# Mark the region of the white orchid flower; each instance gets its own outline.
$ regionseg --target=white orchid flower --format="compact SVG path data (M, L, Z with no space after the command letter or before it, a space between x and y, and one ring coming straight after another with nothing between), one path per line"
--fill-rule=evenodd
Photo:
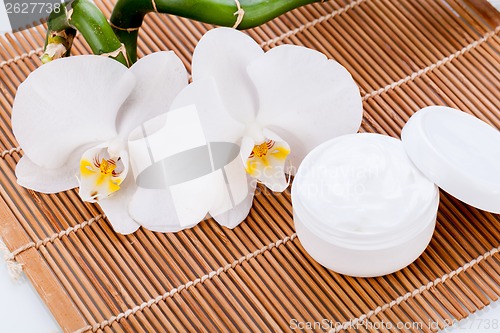
M226 140L237 142L241 145L240 155L248 173L256 178L272 190L280 192L287 188L285 161L288 158L295 169L307 153L320 143L337 136L356 132L359 128L362 117L362 103L358 88L348 71L335 61L329 60L321 53L304 47L289 45L278 46L265 53L257 43L247 35L234 29L221 28L210 31L200 40L193 55L192 68L193 84L183 90L173 103L173 108L192 103L205 110L199 111L212 115L218 123L231 121L239 124L239 133L227 135ZM233 119L216 117L219 114L228 114ZM206 102L218 98L218 102Z
M336 62L313 50L302 47L287 45L276 47L265 53L256 42L244 33L229 28L217 28L206 33L195 48L192 64L192 74L193 82L178 95L171 106L172 111L195 104L202 126L206 142L228 142L240 146L238 161L234 161L228 174L234 175L234 180L230 181L231 193L249 193L245 196L238 196L231 209L216 215L211 209L227 201L226 190L221 186L199 186L198 191L187 191L185 197L174 199L172 190L137 187L138 191L131 201L130 212L135 219L152 230L163 231L176 231L195 225L209 212L219 224L233 228L246 218L252 204L257 179L274 191L283 191L289 185L284 172L289 172L287 159L291 163L293 173L307 153L320 143L337 136L357 132L362 118L362 103L358 87L346 69ZM189 209L190 216L182 222L172 208L174 202ZM146 202L155 202L156 216L146 215L142 208ZM188 201L200 202L199 207L193 207ZM251 177L246 181L245 170ZM169 140L174 146L180 143Z
M187 85L187 73L180 59L172 52L159 52L144 57L129 69L112 59L98 56L77 56L56 60L38 68L19 86L12 112L12 124L14 133L25 154L16 166L16 175L21 186L44 193L55 193L80 186L79 195L85 201L98 203L117 233L128 234L136 231L140 225L128 215L128 204L132 195L136 192L135 182L129 171L129 157L127 143L129 133L141 123L167 111L176 94Z
M289 45L278 46L265 53L257 43L247 35L234 29L220 28L207 32L197 45L193 55L192 68L193 84L186 88L174 101L173 107L194 103L206 113L214 115L224 113L229 114L240 126L238 135L228 135L227 140L239 143L241 147L240 154L248 173L274 191L283 191L289 185L284 174L289 169L285 165L285 161L288 157L293 169L297 168L306 154L319 144L336 136L358 132L362 117L362 103L359 90L348 71L338 63L328 59L321 53L304 47ZM207 107L209 99L219 99L219 110ZM230 120L222 118L217 123Z

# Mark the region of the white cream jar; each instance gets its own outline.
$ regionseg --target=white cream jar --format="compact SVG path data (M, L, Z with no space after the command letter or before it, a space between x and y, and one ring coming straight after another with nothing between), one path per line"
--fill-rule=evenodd
M475 118L459 111L443 107L430 107L420 111L413 116L403 130L402 141L378 134L354 134L335 138L315 148L303 161L295 177L292 188L292 197L295 227L299 238L306 251L317 261L324 266L340 273L360 277L370 277L388 274L403 268L415 260L425 249L433 234L439 202L439 190L437 184L457 197L477 207L491 211L500 210L500 135L497 130ZM482 165L482 176L470 168ZM479 146L490 148L489 157L480 157L486 153ZM490 173L493 183L482 184ZM491 159L491 147L499 149ZM468 140L457 140L457 136L464 137L464 133Z

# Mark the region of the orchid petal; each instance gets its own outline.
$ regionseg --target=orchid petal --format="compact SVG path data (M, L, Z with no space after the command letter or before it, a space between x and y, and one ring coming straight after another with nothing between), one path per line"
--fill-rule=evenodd
M206 146L207 143L203 132L203 128L197 111L195 106L191 105L168 112L154 118L146 122L132 131L129 137L128 145L133 173L136 178L146 169L151 167L155 162L159 168L165 159L175 156L180 153L191 151L196 154L195 148ZM185 162L184 158L174 164ZM189 154L184 157L190 157Z
M97 202L105 199L111 196L121 189L121 185L127 176L129 167L129 160L128 153L124 150L115 156L110 154L108 149L104 143L86 151L82 156L80 163L80 185L79 194L82 200L89 202Z
M225 142L238 143L244 132L245 128L244 124L234 119L227 111L223 103L219 92L213 78L208 78L195 81L182 90L177 96L171 106L172 110L191 105L195 105L202 125L205 137L208 142Z
M241 158L237 157L231 163L224 167L225 177L226 181L219 183L224 188L217 190L221 193L224 189L228 191L228 196L220 197L210 211L210 215L221 225L232 229L238 225L247 217L253 203L253 199L256 186L256 181L245 172Z
M302 47L289 45L282 45L272 49L249 65L248 72L255 85L259 95L260 107L257 122L262 126L273 130L285 139L292 149L290 159L294 168L298 166L307 153L322 142L337 136L357 132L362 121L362 102L360 96L359 89L346 69L333 60L329 60L322 54L316 51Z
M213 174L213 189L211 189L213 200L209 213L220 224L229 228L233 228L243 221L248 214L253 196L255 189L256 181L246 173L242 160L238 155L237 151L232 154L226 154L222 159L212 146L212 159L215 161L214 166L216 170Z
M137 189L133 177L126 177L121 185L121 189L111 196L99 201L100 206L115 231L115 232L126 235L134 232L141 226L128 214L128 205ZM152 206L146 205L147 208Z
M178 159L179 155L174 156L176 163L174 168L172 161L167 161L163 164L156 164L139 175L137 183L140 185L130 205L129 209L131 216L147 229L155 231L167 232L176 231L192 227L205 218L208 213L221 214L234 208L235 204L240 204L248 195L247 177L240 158L235 154L226 153L226 157L221 156L225 152L218 150L222 147L216 143L211 146L211 158L208 153L205 160L201 155L189 155L196 157L192 159ZM209 173L190 180L178 182L183 179L190 175L192 171L196 171L205 170ZM234 214L233 219L226 218L227 224L236 225L243 220L234 221L234 218L239 219L239 215ZM146 205L155 207L155 213L144 209ZM233 158L233 162L225 165L225 158ZM189 164L197 164L194 168Z
M255 188L255 182L248 182L244 171L239 164L238 168L226 166L224 175L221 169L207 175L187 182L171 186L167 189L146 189L139 186L131 201L129 207L129 214L146 229L158 232L175 232L192 227L204 219L209 211L221 225L233 228L245 219L252 204L253 192ZM153 210L145 207L156 207ZM240 158L234 159L240 163ZM229 178L229 183L225 181Z
M118 110L135 85L135 79L125 66L112 59L96 56L76 56L57 60L40 67L31 74L18 89L12 112L12 121L13 131L25 154L37 165L48 168L58 168L66 164L68 158L77 147L87 144L105 141L116 136L115 120Z
M186 182L171 186L167 189L147 189L139 187L131 200L129 207L129 214L146 229L159 232L174 232L192 227L204 219L211 206L214 199L212 195L213 188L213 175L211 174ZM154 206L154 210L149 208Z
M169 108L176 95L188 84L188 74L181 60L176 56L174 52L158 52L145 56L135 63L130 69L137 81L136 87L129 96L123 105L118 115L117 122L118 133L126 139L131 130L146 121L168 111Z
M43 168L33 163L27 156L23 156L16 166L16 175L18 184L26 188L34 190L43 193L55 193L71 189L78 186L77 173L78 175L78 165L64 165L60 168L52 169Z
M246 71L247 66L256 58L262 56L263 52L259 45L249 36L233 29L225 28L217 28L206 33L201 39L195 49L192 62L192 68L193 82L206 78L212 77L215 81L223 99L224 104L226 108L234 118L245 123L254 121L258 107L258 100L255 88Z
M129 213L131 217L139 223L146 229L157 232L175 232L192 227L200 221L195 221L190 225L181 225L181 224L177 215L175 206L171 192L167 189L145 189L139 187L131 199L129 206Z
M187 227L195 223L203 220L209 211L217 197L221 195L216 186L214 185L217 183L216 178L222 178L218 171L201 177L176 185L171 186L170 189L175 207L175 211L182 226Z
M237 205L231 209L219 214L211 217L216 221L222 226L232 229L237 226L246 219L250 211L253 203L255 188L254 186L253 189L250 189L246 198L241 202ZM253 184L257 184L254 181Z
M241 141L240 152L240 156L243 163L244 168L246 169L246 164L249 156L251 155L255 145L256 145L255 141L252 137L246 136L244 136Z

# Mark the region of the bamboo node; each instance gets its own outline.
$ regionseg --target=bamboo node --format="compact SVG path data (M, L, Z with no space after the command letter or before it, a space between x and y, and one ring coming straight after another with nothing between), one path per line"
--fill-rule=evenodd
M118 55L123 54L123 55L125 58L128 66L130 66L125 45L126 44L121 43L121 46L117 49L114 51L106 53L103 53L99 54L99 56L116 58Z
M68 22L71 21L73 13L73 8L72 8L68 11L66 11L66 17Z
M128 32L132 32L140 30L140 27L128 28L122 28L114 24L110 21L108 21L110 25L113 29L115 29Z
M237 11L232 15L237 16L237 18L235 23L233 26L234 29L238 28L238 27L243 20L245 13L245 12L241 6L239 0L234 0L236 4L237 8ZM154 0L153 1L154 3Z

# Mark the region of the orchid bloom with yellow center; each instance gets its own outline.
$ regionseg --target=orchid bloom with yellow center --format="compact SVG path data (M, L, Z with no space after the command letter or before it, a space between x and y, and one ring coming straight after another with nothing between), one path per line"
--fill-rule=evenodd
M278 162L285 161L290 151L289 146L285 143L279 143L269 139L264 142L260 144L255 145L246 162L246 171L252 176L256 178L263 178L259 174L259 172L268 168L274 163Z
M90 195L84 198L84 201L93 202L97 202L108 197L120 189L120 186L124 179L124 175L128 174L124 170L124 166L121 162L121 157L107 158L101 158L99 154L81 158L80 165L80 177L84 180L80 185L80 194L87 193ZM89 189L85 191L84 187L90 185ZM93 161L89 159L93 157Z
M252 133L247 132L241 141L242 148L240 153L244 163L246 172L253 177L264 184L273 191L280 192L284 190L290 183L285 176L285 172L292 173L292 167L290 164L287 171L286 164L287 158L291 151L289 144L276 134L268 129L264 129L259 132L259 128L253 124L250 128Z
M13 107L12 116L13 131L25 154L16 167L17 182L26 188L45 193L54 193L71 189L79 186L79 195L85 201L98 203L117 232L125 234L134 232L141 225L129 215L128 205L137 188L134 179L129 171L128 137L131 131L144 122L166 112L177 93L188 84L188 75L181 60L172 52L158 52L142 58L129 69L113 59L93 55L64 58L53 61L38 68L19 87ZM151 207L142 207L147 214Z
M285 173L293 173L307 153L320 143L337 136L358 132L362 117L362 103L358 87L347 70L338 63L327 59L322 53L304 47L289 45L277 46L266 52L250 37L242 32L226 28L217 28L206 33L195 48L192 63L193 82L181 92L173 102L173 108L194 103L205 117L205 127L221 128L228 127L221 135L228 141L238 143L244 166L248 173L274 191L282 192L289 185Z
M308 152L321 143L336 136L358 132L362 117L362 103L358 87L346 69L336 62L313 50L302 47L289 45L278 46L265 53L250 36L233 29L217 28L206 33L195 48L192 63L192 82L178 94L171 106L173 110L195 105L198 112L207 142L230 142L239 146L239 168L248 174L247 181L229 182L232 193L242 191L248 186L250 194L225 213L214 217L223 225L233 228L246 218L252 204L257 180L272 190L280 192L288 188L289 180L285 173L292 174ZM147 190L138 186L138 196L131 199L130 213L142 224L147 223L147 217L140 217L143 192L149 192L149 200L158 203L167 202L172 193L167 190ZM175 221L168 222L169 214L156 214L154 223L172 226L167 231L183 229ZM199 190L199 199L222 196L216 189ZM198 222L193 218L188 224L192 226ZM202 216L202 210L193 216Z

